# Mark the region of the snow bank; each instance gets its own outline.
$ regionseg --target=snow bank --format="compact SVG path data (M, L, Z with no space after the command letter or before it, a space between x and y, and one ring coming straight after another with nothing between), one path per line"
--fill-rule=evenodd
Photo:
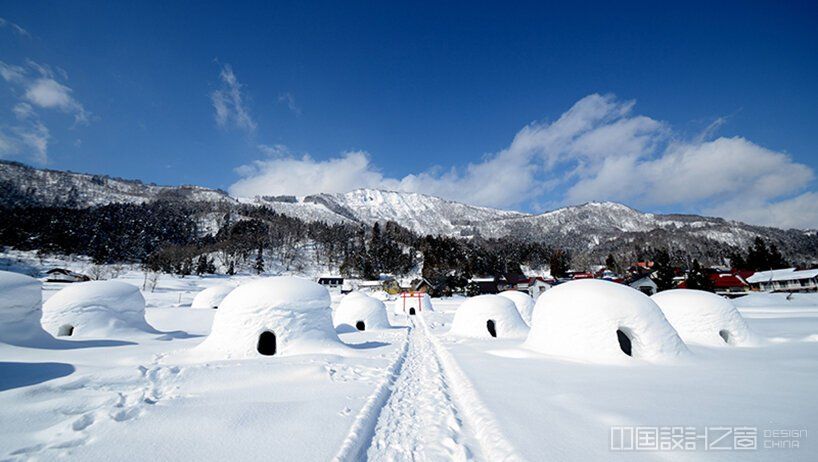
M530 325L533 310L535 303L533 298L526 293L515 290L510 290L499 293L499 295L512 301L515 305L517 310L524 321Z
M157 333L145 320L145 300L137 287L124 282L111 280L109 281L92 281L72 284L59 291L46 301L43 307L42 325L47 331L56 336L89 337L105 337L144 332Z
M753 293L733 299L732 302L737 308L783 308L806 307L814 307L818 306L818 294L802 293L797 294L781 293Z
M385 304L380 300L356 291L348 294L343 298L334 313L334 324L337 330L341 331L358 330L383 329L391 327L388 320Z
M0 342L20 346L35 346L40 343L48 341L52 338L44 331L40 323L42 312L42 283L32 277L12 272L0 271Z
M412 314L411 311L414 308L415 313L419 311L425 311L429 312L434 311L429 295L425 293L415 293L411 295L408 293L400 293L397 297L393 304L393 313L399 315L407 315Z
M468 299L458 307L453 319L450 334L463 337L484 338L522 338L528 334L528 327L521 317L514 303L507 298L496 295L479 295Z
M223 300L231 291L235 289L235 286L231 285L219 285L217 286L207 288L199 292L194 298L191 304L191 308L198 309L217 309Z
M747 346L758 344L761 339L749 329L744 319L731 302L715 294L703 291L686 289L676 289L660 292L650 297L660 308L667 319L685 342L716 346L732 345L739 346Z
M273 355L280 356L311 353L335 352L344 346L333 328L330 305L330 295L326 288L314 282L294 277L271 277L257 280L241 285L227 295L215 313L211 333L195 350L215 357L227 359L256 357Z
M670 359L688 352L684 343L664 316L660 308L647 296L639 291L617 283L599 280L579 280L560 284L542 294L537 301L533 312L531 329L525 346L539 352L594 362L616 362L626 358L626 350L629 342L632 356L649 361L658 361Z

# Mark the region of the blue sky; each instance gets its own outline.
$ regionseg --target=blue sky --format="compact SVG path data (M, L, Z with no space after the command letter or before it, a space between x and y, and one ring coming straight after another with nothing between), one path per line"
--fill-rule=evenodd
M589 200L617 200L646 211L705 213L778 226L818 227L818 196L814 172L818 167L818 7L808 2L766 3L693 3L657 7L655 2L611 5L575 2L551 5L507 2L481 5L322 3L162 3L0 2L0 63L0 156L38 166L106 174L165 184L189 183L221 188L240 195L345 191L357 187L378 187L430 193L470 203L535 212Z

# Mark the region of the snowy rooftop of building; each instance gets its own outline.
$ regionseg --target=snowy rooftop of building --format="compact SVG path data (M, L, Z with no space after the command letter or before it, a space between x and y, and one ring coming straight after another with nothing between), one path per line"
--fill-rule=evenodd
M748 283L756 283L772 281L794 280L814 278L814 277L818 276L818 269L796 271L795 267L794 268L781 269L769 271L757 272L750 276L747 280Z

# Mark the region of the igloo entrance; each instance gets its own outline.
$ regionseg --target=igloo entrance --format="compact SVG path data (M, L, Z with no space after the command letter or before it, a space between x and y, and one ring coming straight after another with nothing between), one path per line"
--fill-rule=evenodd
M410 315L414 315L416 314L415 307L414 309L413 307L409 309L409 313Z
M265 331L260 334L258 339L257 350L259 354L267 356L273 356L276 352L276 338L275 334L269 331Z
M621 328L616 331L619 345L622 352L629 356L632 356L632 344L630 336Z
M73 336L74 326L67 324L66 324L59 327L57 335L60 336Z
M494 320L489 319L487 322L487 329L491 337L497 337L495 322Z
M728 344L732 344L731 340L731 336L729 331L725 329L723 329L719 331L720 338L721 337L724 341L724 342Z
M355 327L356 325L356 329L360 331L364 331L366 327L364 321L357 321Z

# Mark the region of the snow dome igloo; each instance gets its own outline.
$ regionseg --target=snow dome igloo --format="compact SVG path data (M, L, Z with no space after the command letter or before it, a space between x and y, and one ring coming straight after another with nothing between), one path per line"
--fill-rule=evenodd
M141 333L157 333L145 320L145 300L138 288L125 282L109 280L107 281L92 281L72 284L59 291L46 301L43 307L42 325L49 332L58 337L105 337Z
M191 304L191 308L198 309L217 309L223 300L236 287L231 285L219 285L204 289L195 296Z
M393 305L393 313L399 315L414 315L421 311L434 311L432 305L430 296L424 292L403 292L398 295Z
M532 318L531 330L525 344L529 348L544 353L593 362L617 362L629 356L649 361L660 361L686 354L688 349L656 304L646 295L637 290L615 282L596 280L577 280L558 285L542 294L537 300Z
M534 299L526 293L515 290L508 290L497 294L512 301L515 305L520 315L525 322L530 325L533 309L535 305Z
M450 334L458 336L478 338L518 338L525 337L528 332L528 327L521 317L514 303L507 298L496 295L479 295L468 299L459 306L453 319Z
M388 320L385 304L380 300L362 293L355 291L344 296L334 312L333 321L337 330L342 331L378 329L382 329L391 327Z
M326 288L314 282L294 277L270 277L249 282L234 289L222 302L214 317L211 333L195 350L226 359L328 352L335 352L344 345L337 336L332 323L330 295Z
M52 339L43 329L40 322L42 314L42 283L34 278L17 273L0 271L0 342L20 346L34 346Z
M749 346L759 343L760 339L757 334L750 330L745 320L731 302L715 294L703 291L687 289L675 289L654 294L651 298L661 309L668 320L685 342L717 346L729 345L740 346Z

